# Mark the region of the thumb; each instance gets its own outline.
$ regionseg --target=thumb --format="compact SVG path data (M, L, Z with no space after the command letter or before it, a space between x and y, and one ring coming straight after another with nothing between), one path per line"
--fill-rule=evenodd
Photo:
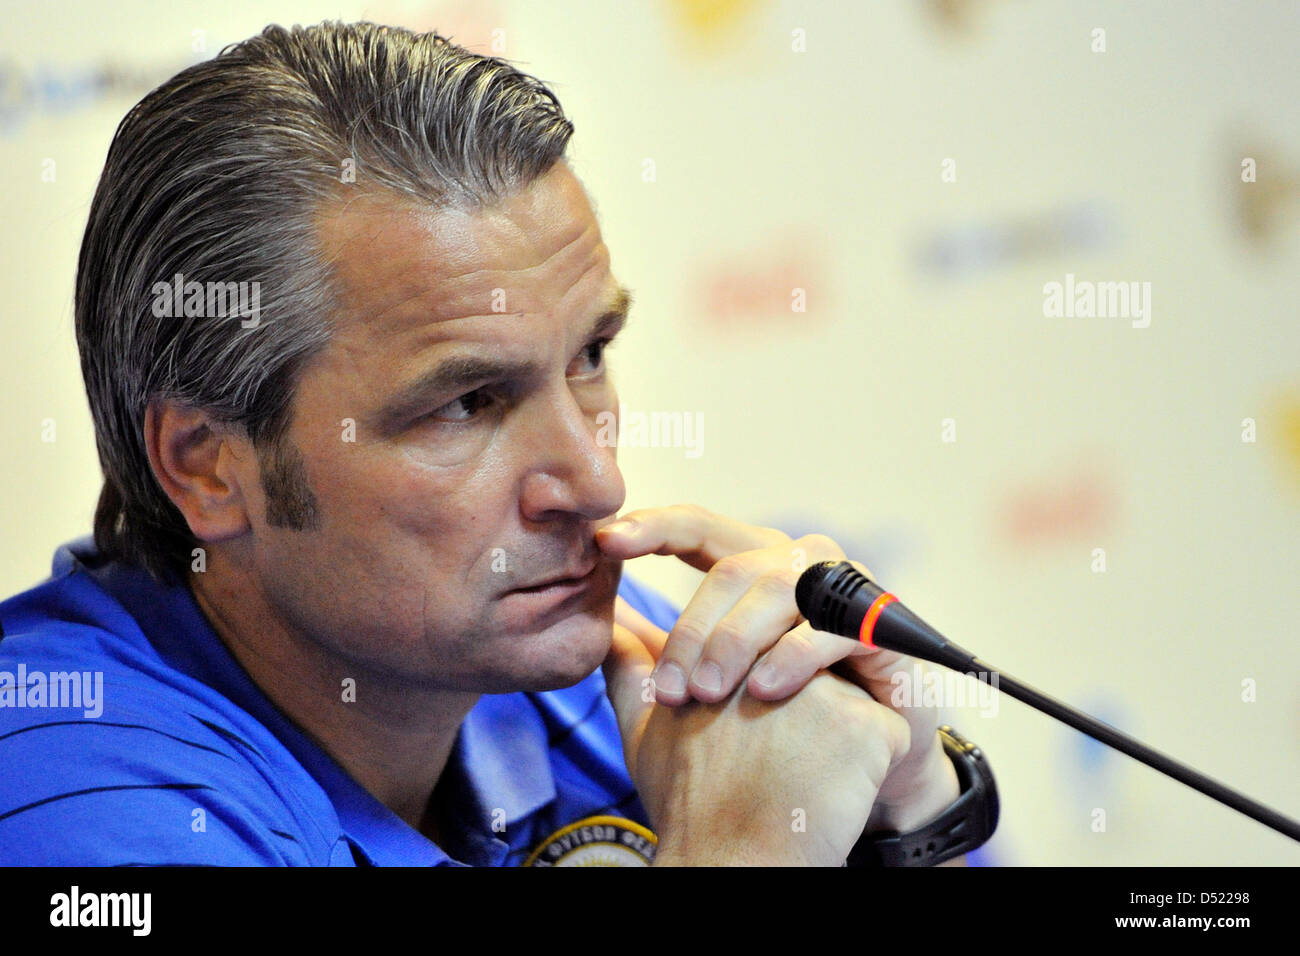
M636 634L616 621L613 625L613 639L610 650L602 666L606 684L606 692L615 712L629 768L635 765L635 755L642 728L649 717L655 701L654 687L650 677L655 661L650 651Z
M662 653L667 640L667 633L646 618L620 597L617 596L615 606L615 619L617 623L630 632L641 642L652 656L652 663L657 662Z

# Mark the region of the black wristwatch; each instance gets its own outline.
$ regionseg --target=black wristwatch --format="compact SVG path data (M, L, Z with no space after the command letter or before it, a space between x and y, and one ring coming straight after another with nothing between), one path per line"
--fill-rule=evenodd
M938 727L945 752L954 763L961 789L958 799L926 826L905 834L887 831L864 834L849 855L845 865L852 867L902 866L910 867L931 866L976 849L993 835L998 821L999 803L992 771L982 751L947 725Z

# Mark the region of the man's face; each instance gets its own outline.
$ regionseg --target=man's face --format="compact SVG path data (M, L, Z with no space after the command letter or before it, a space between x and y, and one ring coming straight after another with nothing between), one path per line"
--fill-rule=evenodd
M593 530L613 519L626 497L613 446L597 442L598 428L617 412L617 397L601 352L627 309L582 185L562 162L531 186L487 212L434 211L385 196L365 196L323 212L320 233L343 290L343 319L330 343L300 376L288 440L298 449L316 505L318 526L305 532L267 525L260 487L250 495L254 572L275 609L306 639L386 679L477 692L548 689L572 684L597 668L609 649L620 564L601 558ZM521 593L519 589L593 568L580 585Z

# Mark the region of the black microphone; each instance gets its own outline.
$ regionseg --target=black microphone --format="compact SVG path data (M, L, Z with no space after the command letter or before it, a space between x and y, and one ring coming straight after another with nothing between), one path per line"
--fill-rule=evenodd
M936 663L974 677L1240 812L1300 842L1300 823L1150 748L1118 730L995 669L947 639L847 561L826 561L811 566L802 573L796 585L796 604L812 628Z

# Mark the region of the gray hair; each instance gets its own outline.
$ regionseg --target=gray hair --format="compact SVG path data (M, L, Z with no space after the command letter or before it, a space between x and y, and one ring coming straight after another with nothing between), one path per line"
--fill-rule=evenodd
M198 542L152 472L143 436L148 402L163 398L206 410L215 421L242 431L257 449L270 523L301 529L314 526L315 503L297 450L287 443L296 373L328 343L336 291L314 222L324 204L344 200L357 188L343 173L349 160L357 182L441 208L482 209L525 187L562 159L574 129L552 91L499 58L474 54L438 35L364 23L274 27L174 76L135 105L117 128L92 205L79 257L75 304L76 334L104 481L94 520L94 539L102 554L140 564L163 583L186 567ZM200 283L260 282L259 320L252 328L226 317L157 316L153 288L178 274Z

